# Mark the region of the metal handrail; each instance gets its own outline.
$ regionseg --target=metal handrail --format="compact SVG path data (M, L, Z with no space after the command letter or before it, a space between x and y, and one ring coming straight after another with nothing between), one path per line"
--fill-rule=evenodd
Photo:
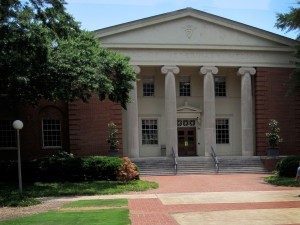
M216 154L212 146L211 147L211 152L212 150L211 155L215 163L216 171L218 174L219 170L219 162Z
M177 164L178 166L177 160L174 149L172 146L172 154L174 166L175 172L177 175Z

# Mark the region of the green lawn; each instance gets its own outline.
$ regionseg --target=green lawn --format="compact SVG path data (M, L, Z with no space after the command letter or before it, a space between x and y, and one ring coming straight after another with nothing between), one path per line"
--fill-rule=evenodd
M128 200L126 199L112 199L114 200L108 199L110 200L81 200L73 202L68 203L63 206L63 208L70 208L87 207L116 207L127 206L128 204Z
M295 180L295 178L288 177L272 176L270 177L266 177L264 180L269 183L274 185L281 186L298 187L299 187L299 185L298 181Z
M37 182L33 184L23 184L23 195L21 198L18 194L17 184L12 184L0 183L0 206L23 206L37 204L39 203L32 198L54 196L67 196L90 195L99 195L116 194L123 193L131 191L145 191L145 190L158 188L158 184L154 182L145 181L139 180L126 183L114 181L103 181L83 182L73 183L69 182L61 183L43 183Z
M64 208L74 208L75 211L52 211L22 218L4 221L0 221L0 225L65 225L109 225L126 225L131 224L129 217L129 208L116 209L114 207L127 206L129 202L125 199L119 199L117 200L99 200L83 201L73 202L65 205ZM90 207L105 207L112 207L111 209L94 210L86 210ZM80 208L76 211L76 207L85 207L86 209L81 211Z

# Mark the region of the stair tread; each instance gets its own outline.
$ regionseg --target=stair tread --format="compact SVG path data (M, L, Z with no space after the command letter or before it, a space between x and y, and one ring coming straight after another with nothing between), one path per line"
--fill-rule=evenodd
M174 175L178 174L182 175L187 174L216 174L215 165L211 157L177 157L177 174L174 168L173 158L161 157L155 157L151 158L145 158L131 159L132 162L136 164L139 168L141 175L149 176L154 175L160 176L161 175ZM265 169L259 157L233 157L224 156L218 157L219 165L219 174L240 173L259 173L264 174L269 173Z

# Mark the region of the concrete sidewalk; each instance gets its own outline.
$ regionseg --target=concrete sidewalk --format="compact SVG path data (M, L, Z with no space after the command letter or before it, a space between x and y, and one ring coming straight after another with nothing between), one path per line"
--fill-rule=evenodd
M129 202L130 215L133 225L191 225L205 224L206 225L230 225L241 224L245 225L260 224L264 225L279 224L300 224L300 192L299 188L277 187L263 182L263 178L270 175L245 174L229 175L208 175L186 176L175 176L145 177L141 179L145 180L154 181L160 183L160 188L141 193L135 193L133 197L128 196Z
M229 175L202 175L142 177L143 180L154 181L161 185L158 189L140 192L117 195L91 196L54 198L53 201L73 201L87 199L108 199L125 198L129 200L130 217L133 225L197 225L201 224L208 225L254 225L275 225L300 224L300 190L299 188L283 187L274 186L264 182L264 178L271 175L251 174L231 174Z

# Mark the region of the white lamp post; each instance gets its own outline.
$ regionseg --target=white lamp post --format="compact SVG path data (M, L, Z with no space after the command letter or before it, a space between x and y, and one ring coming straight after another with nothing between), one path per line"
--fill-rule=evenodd
M19 191L21 195L22 193L22 183L21 166L21 162L20 145L20 137L19 132L23 127L23 122L19 120L15 120L13 123L13 128L17 130L17 141L18 157L18 173L19 187Z

